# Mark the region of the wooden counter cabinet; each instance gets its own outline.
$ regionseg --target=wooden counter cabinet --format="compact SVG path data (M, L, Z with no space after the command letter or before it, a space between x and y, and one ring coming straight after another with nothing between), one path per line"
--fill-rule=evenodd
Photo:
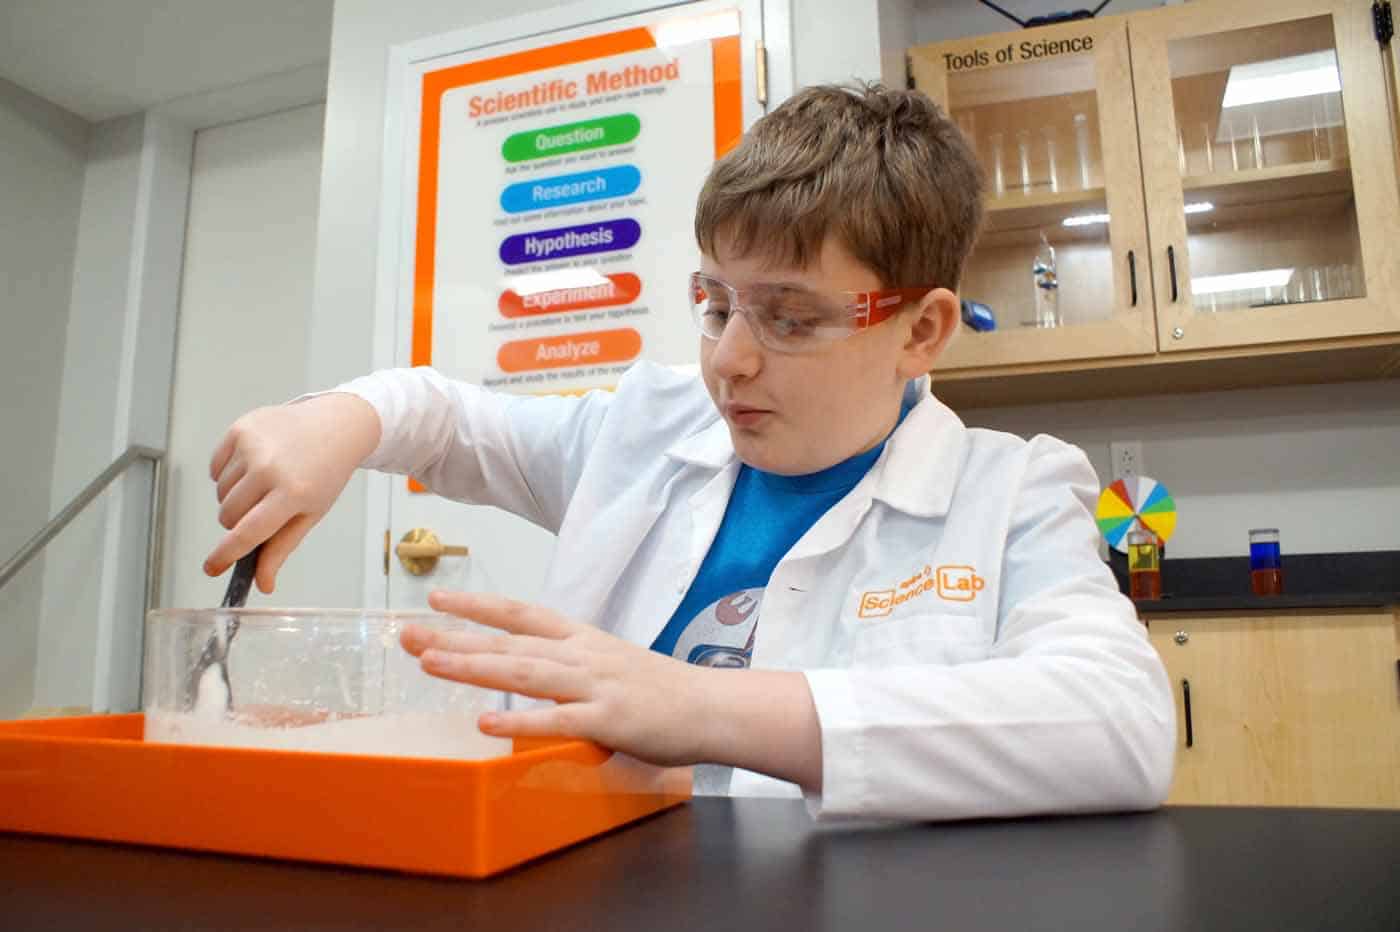
M1175 693L1178 719L1177 773L1168 802L1178 804L1400 808L1400 681L1397 677L1397 617L1394 611L1359 610L1313 614L1294 612L1271 615L1226 616L1194 614L1159 614L1146 617L1150 638L1165 663Z

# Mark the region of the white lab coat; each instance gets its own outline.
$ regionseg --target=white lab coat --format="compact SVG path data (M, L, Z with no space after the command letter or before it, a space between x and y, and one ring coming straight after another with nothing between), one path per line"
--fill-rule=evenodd
M776 566L764 595L752 659L754 668L804 671L820 722L824 788L808 802L817 817L958 818L1150 808L1163 801L1172 779L1175 737L1175 705L1164 670L1133 609L1098 556L1092 509L1098 481L1082 451L1045 435L1030 440L965 426L920 380L909 387L919 398L864 479L817 522ZM431 369L389 370L341 386L371 402L383 421L382 441L364 466L412 475L444 497L505 508L557 533L556 559L547 574L543 604L640 645L650 645L681 602L716 534L740 466L727 430L698 378L639 362L612 392L593 392L583 397L510 397L447 379ZM798 795L797 786L738 770L729 789L734 795Z

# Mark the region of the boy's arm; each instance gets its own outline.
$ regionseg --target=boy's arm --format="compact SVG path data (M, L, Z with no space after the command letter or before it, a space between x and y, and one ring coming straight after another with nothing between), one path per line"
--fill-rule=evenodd
M523 398L497 395L421 369L383 371L290 404L255 409L237 420L225 433L209 465L220 505L219 521L228 531L205 560L205 572L217 576L260 543L263 547L256 576L261 591L272 592L281 564L334 503L356 468L362 465L417 476L431 489L450 498L504 507L556 532L612 398L609 393L595 392L583 398Z
M375 407L382 429L378 445L361 466L415 477L432 491L452 499L503 508L556 532L611 399L611 393L593 392L583 397L503 395L446 377L428 367L384 370L339 386L335 391L355 394Z

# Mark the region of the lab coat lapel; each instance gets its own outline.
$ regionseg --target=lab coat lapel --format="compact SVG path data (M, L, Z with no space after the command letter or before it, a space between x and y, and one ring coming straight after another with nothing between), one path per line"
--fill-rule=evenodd
M849 542L875 500L916 517L934 517L946 514L960 473L966 446L966 428L956 414L927 392L927 382L921 379L909 386L919 399L890 438L879 458L853 490L821 517L784 558L784 562L801 560L833 551Z

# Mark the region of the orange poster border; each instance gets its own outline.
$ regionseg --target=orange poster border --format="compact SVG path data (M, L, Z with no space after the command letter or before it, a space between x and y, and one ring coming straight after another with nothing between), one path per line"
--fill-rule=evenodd
M468 85L656 47L652 32L647 27L636 27L468 63L423 75L415 242L411 366L431 365L436 255L437 213L442 98L446 92ZM711 39L713 65L715 158L719 158L737 145L742 135L742 77L740 36L730 35Z

